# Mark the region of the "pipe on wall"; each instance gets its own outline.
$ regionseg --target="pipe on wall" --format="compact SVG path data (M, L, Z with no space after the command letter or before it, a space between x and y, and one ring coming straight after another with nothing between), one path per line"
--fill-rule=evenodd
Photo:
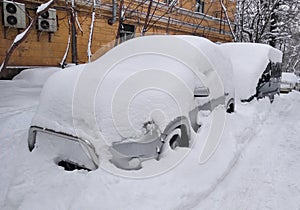
M108 24L111 25L112 25L116 22L117 10L117 0L112 0L112 15L110 19L108 20Z

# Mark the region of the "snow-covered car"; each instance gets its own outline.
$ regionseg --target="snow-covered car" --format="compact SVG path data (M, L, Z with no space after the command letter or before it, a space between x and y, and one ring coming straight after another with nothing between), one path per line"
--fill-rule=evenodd
M288 93L292 91L294 89L296 89L296 86L298 82L298 78L297 77L294 73L288 72L283 72L282 75L281 79L280 92L283 93Z
M300 78L298 76L297 78L297 82L295 88L297 91L300 91Z
M201 125L198 118L198 112L202 110L211 110L220 105L226 108L228 112L234 112L234 88L231 82L233 76L231 63L227 57L219 50L219 46L204 38L189 36L151 36L132 39L114 48L94 62L85 65L81 65L58 72L48 79L42 91L39 106L29 129L28 144L31 152L34 148L37 141L38 148L45 147L45 153L50 153L58 164L72 166L77 166L93 170L99 167L102 161L107 159L119 168L129 170L142 168L142 161L150 159L159 159L160 154L167 148L172 149L176 147L190 147L193 135Z
M270 46L265 44L251 43L224 43L226 44L221 44L221 48L224 54L228 55L232 63L235 76L236 97L243 102L248 102L256 98L258 99L266 96L269 97L272 103L275 94L279 94L281 71L282 56L282 52Z

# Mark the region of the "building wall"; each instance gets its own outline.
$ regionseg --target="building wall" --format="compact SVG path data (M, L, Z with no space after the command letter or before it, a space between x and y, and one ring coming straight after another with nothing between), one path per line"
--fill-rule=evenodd
M64 1L60 1L51 7L57 9L58 29L56 33L39 32L33 27L28 38L17 48L12 56L8 65L13 66L17 65L20 66L58 66L62 59L65 53L67 45L69 33L69 23L68 19L70 12L66 10L66 6ZM177 21L189 23L185 25L172 22L168 23L159 21L145 34L191 34L206 37L214 41L231 41L232 39L229 33L229 29L225 21L221 22L219 20L211 18L202 18L206 16L193 13L195 6L195 2L188 0L183 0L179 2L181 7L186 9L180 11L176 11L166 15L164 10L166 7L161 7L162 3L155 13L158 17L163 14L165 19L171 18ZM111 16L111 0L102 0L103 7L96 9L96 18L94 26L94 33L92 45L92 51L95 55L94 58L99 56L113 46L118 27L118 21L111 25L108 24L108 20ZM87 49L89 34L89 28L91 20L91 7L85 3L82 5L77 4L78 19L83 30L82 34L77 26L78 37L77 38L78 64L87 62ZM0 27L0 62L3 61L6 52L9 48L17 34L23 31L12 28L4 28L3 24ZM140 34L144 22L144 18L134 13L126 16L125 24L131 24L135 26L136 36ZM210 0L205 0L205 13L211 16L216 16L221 9L217 1L210 3ZM38 4L46 1L18 1L26 4L26 9L29 14L33 15ZM203 26L216 29L216 31L211 31L207 29L203 30L201 27L197 28L197 24ZM1 22L3 23L3 6L1 3L0 8L0 14ZM147 5L143 5L143 7L138 9L140 13L147 11ZM68 54L67 62L71 62L71 48ZM224 3L229 3L233 8L235 4L228 0ZM126 5L130 5L134 8L127 0ZM27 24L30 22L27 19ZM219 31L221 28L223 31Z

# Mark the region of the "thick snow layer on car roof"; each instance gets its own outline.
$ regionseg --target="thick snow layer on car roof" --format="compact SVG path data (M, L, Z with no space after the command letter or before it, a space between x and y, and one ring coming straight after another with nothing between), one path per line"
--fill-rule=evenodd
M203 58L210 64L207 68L203 62L203 68L213 69L217 74L224 69L231 71L231 62L223 56L217 45L203 38L188 36L151 36L140 38L126 42L121 46L128 55L126 59L119 61L112 67L99 88L95 102L97 107L103 108L96 110L97 121L107 142L111 142L121 140L121 136L117 134L115 127L119 121L113 120L111 114L111 106L115 96L114 92L122 89L122 83L136 77L135 83L148 81L139 79L147 71L152 71L151 75L155 78L156 73L158 77L155 80L164 80L166 84L173 83L173 90L179 93L183 93L183 88L167 75L173 75L181 80L186 84L192 92L195 86L203 85L201 80L194 75L192 70L193 66L202 69L201 62ZM154 120L162 131L166 125L174 119L174 117L182 116L181 111L185 112L185 109L179 111L178 106L181 109L178 98L171 94L163 91L164 87L159 87L155 90L143 90L132 99L129 111L130 125L140 131L144 123L150 120ZM175 51L173 45L180 44L184 44L186 50L192 49L198 52L201 51L201 54L191 54L188 60L182 54L188 55L188 52ZM124 132L122 137L139 136L141 132L130 133ZM137 54L132 52L133 47L137 48L142 47L142 54ZM111 56L116 57L122 49L113 50ZM128 125L116 126L120 129L129 131ZM154 49L150 46L160 45L163 48L170 48L161 50L162 49ZM213 55L217 55L219 63L214 61ZM213 88L218 89L217 84L209 84ZM172 47L165 43L171 40ZM217 91L211 88L211 93ZM225 72L221 77L226 77ZM160 70L160 73L152 70ZM225 87L229 87L229 81ZM187 100L184 104L190 104ZM233 90L227 91L233 93ZM195 57L200 55L203 57ZM140 40L143 40L142 45ZM163 72L166 72L165 77Z
M199 50L202 51L205 56L206 56L213 67L218 73L224 84L224 88L226 92L234 92L234 85L232 82L234 76L231 63L227 56L221 51L219 45L214 43L207 39L200 37L193 36L179 35L180 36L175 36L186 41Z
M85 65L79 65L79 66L68 68L57 72L50 76L46 82L42 90L40 97L40 104L34 117L32 121L32 125L38 126L55 130L55 131L67 133L71 135L77 135L73 127L72 110L72 99L77 79ZM41 72L41 76L42 75L48 76L45 72ZM35 74L35 71L32 72Z
M177 96L185 92L186 87L192 96L195 84L195 80L193 72L186 66L174 58L167 57L162 55L147 54L132 56L115 64L110 70L103 81L99 86L95 99L95 106L102 108L95 110L97 122L102 133L107 143L111 144L113 142L122 140L122 136L126 138L138 136L143 134L142 130L144 123L152 120L159 125L161 130L176 117L182 115L185 110L180 104L180 100ZM131 101L126 108L125 112L120 115L117 114L123 108L120 107L114 110L116 104L119 100L123 101L127 98ZM192 98L185 100L185 104L192 103ZM138 87L139 92L129 91L132 87L134 89ZM129 118L130 124L122 118Z
M234 82L236 89L236 95L238 99L247 99L251 96L255 94L258 81L270 61L277 63L277 62L281 63L282 59L282 52L270 46L265 44L249 43L226 43L220 45L220 48L231 60L235 77Z
M282 75L281 80L282 82L286 82L291 83L295 85L298 81L298 80L297 76L293 73L287 72L283 72Z
M126 137L132 136L141 135L143 124L148 121L153 120L160 122L159 126L162 129L182 111L175 96L167 92L152 88L146 90L142 90L137 96L131 95L128 97L133 97L128 107L128 111L121 116L127 117L127 113L131 123L125 127L115 125L120 122L120 119L114 119L112 112L113 103L117 91L123 90L122 83L125 82L138 73L142 62L147 63L143 58L135 57L127 62L121 62L122 69L118 65L107 74L104 80L100 83L97 91L95 94L95 113L94 118L96 118L97 125L107 144L123 139L116 127L117 126L124 133L128 132ZM78 105L74 100L74 95L77 88L80 88L77 82L83 71L90 71L88 64L79 66L60 71L51 76L45 85L42 91L40 100L41 102L31 124L34 125L77 136L84 138L81 132L85 132L85 123L87 110L80 110L79 120L73 113L74 106ZM194 75L190 73L185 72L184 66L178 62L162 59L165 63L160 65L161 69L156 75L160 74L164 72L171 77L177 77L177 84L173 81L166 81L166 84L173 86L173 90L180 93L183 90L178 90L184 82L192 97L194 82ZM84 83L86 87L94 81L88 80ZM149 59L148 64L154 66L153 59ZM168 73L167 67L172 69L172 73ZM136 83L143 83L143 80L137 80ZM74 116L76 119L76 126L74 123ZM128 129L129 126L135 129ZM154 76L155 72L150 73Z

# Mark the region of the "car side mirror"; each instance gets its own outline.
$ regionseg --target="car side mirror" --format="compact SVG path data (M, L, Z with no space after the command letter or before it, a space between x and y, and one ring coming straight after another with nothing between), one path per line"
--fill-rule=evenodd
M194 89L194 97L208 97L210 93L209 88L205 87L198 87Z

